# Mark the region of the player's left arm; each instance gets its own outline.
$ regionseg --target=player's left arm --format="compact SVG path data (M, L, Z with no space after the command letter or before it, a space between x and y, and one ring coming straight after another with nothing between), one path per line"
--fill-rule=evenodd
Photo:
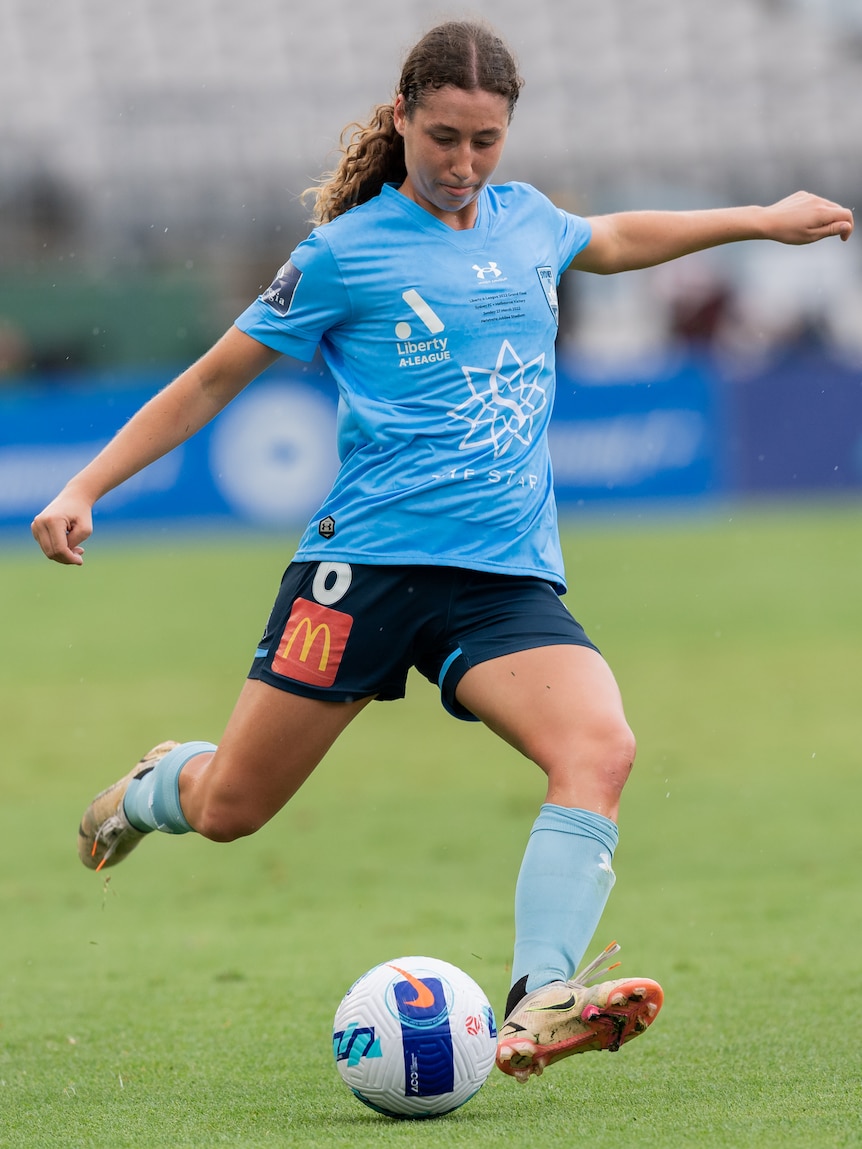
M649 267L704 249L744 240L767 239L787 244L805 245L833 235L848 240L854 228L853 214L849 209L807 192L801 191L768 206L751 206L688 211L638 211L617 213L589 218L592 233L590 241L568 266L579 270L604 274Z

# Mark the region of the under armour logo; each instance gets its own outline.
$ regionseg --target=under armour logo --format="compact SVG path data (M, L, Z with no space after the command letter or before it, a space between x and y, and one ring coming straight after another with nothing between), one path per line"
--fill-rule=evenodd
M487 266L483 267L476 265L472 265L472 269L477 272L477 279L484 281L487 275L489 275L496 279L500 277L502 273L499 269L496 262L490 262Z

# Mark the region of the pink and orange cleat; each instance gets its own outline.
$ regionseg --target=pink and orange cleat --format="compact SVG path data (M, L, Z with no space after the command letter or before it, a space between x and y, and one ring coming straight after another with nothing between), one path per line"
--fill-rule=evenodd
M555 981L525 995L505 1019L499 1035L496 1062L499 1069L524 1083L533 1074L540 1075L547 1066L568 1056L593 1050L617 1051L622 1045L645 1031L655 1019L663 1003L663 992L658 982L643 978L617 979L589 985L598 972L609 972L620 963L598 970L603 962L620 950L615 941L578 974L568 981Z

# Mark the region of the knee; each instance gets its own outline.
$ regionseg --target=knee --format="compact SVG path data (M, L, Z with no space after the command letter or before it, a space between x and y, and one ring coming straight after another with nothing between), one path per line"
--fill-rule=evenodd
M632 769L637 749L635 736L625 719L619 715L601 717L597 715L575 732L570 732L567 738L545 744L536 760L547 774L552 792L572 795L585 793L599 797L603 806L615 808Z
M582 766L611 791L620 794L630 774L636 755L636 740L633 732L624 718L616 717L596 724L584 739Z
M609 733L603 758L605 779L609 788L621 793L634 765L637 748L636 740L633 732L624 720L615 730Z
M559 766L601 772L606 771L614 773L622 772L627 776L634 762L637 748L634 734L624 717L616 714L610 715L594 714L551 744L546 742L544 749L551 761Z
M218 843L228 843L253 834L260 828L264 821L254 816L254 812L245 810L236 803L221 801L215 798L209 798L202 805L195 817L194 831L211 841Z
M625 766L627 773L631 770L636 756L637 746L635 735L626 721L624 719L617 721L607 735L608 755Z

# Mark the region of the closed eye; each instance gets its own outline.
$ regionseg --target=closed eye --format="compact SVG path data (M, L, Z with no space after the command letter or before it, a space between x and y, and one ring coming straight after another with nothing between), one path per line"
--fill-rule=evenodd
M443 147L448 147L457 146L460 142L457 137L432 134L431 138L436 145ZM491 137L481 137L477 138L472 141L472 146L478 149L486 149L494 146L498 141L498 136Z

